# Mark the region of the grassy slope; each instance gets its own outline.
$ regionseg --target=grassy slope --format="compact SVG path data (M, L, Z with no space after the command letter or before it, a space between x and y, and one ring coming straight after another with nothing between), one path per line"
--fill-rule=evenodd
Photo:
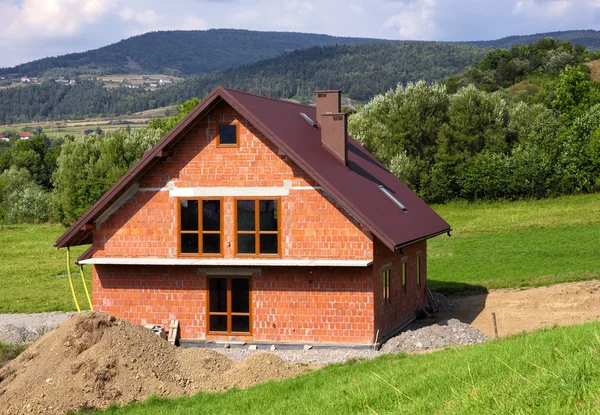
M482 204L455 203L434 207L453 227L452 237L438 237L429 242L428 274L431 288L439 290L455 290L468 289L478 286L489 288L547 285L562 282L600 277L600 248L598 244L600 237L600 195L586 195L544 200Z
M23 312L62 311L74 311L75 309L67 277L66 250L57 250L53 247L54 241L65 231L64 227L57 225L21 225L19 226L0 226L0 313ZM70 270L74 273L74 280L81 308L87 308L87 303L78 269L73 265ZM87 249L87 247L74 247L71 251L73 261ZM89 266L83 271L87 273L87 284L91 289L91 278Z
M333 366L296 378L277 383L272 382L246 390L234 390L220 394L199 394L193 397L174 400L156 399L122 408L111 408L107 412L114 415L197 414L345 414L353 413L378 414L523 414L528 413L551 414L598 413L599 409L598 389L600 384L600 322L583 325L550 329L466 348L452 349L421 355L388 355L369 362Z

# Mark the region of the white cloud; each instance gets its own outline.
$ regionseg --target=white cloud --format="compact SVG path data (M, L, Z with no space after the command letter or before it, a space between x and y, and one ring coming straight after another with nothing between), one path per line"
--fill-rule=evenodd
M131 24L138 26L134 31L142 33L150 31L169 30L199 30L206 29L208 26L205 20L194 15L190 15L183 18L175 18L167 14L160 14L152 9L147 9L140 11L133 11L130 7L126 7L117 13L121 19Z
M402 39L413 39L420 40L435 39L437 32L437 27L435 22L434 15L437 4L437 0L410 0L406 1L400 1L393 15L386 20L385 27L395 30Z
M255 10L244 10L246 11L241 11L234 14L231 18L231 23L236 24L242 25L255 21L259 18L259 13Z
M522 13L533 16L549 18L559 18L564 17L567 12L575 6L576 0L518 0L515 5L514 10L515 13Z
M92 24L102 18L116 6L116 0L23 0L16 15L12 15L12 20L1 36L20 36L24 33L34 34L36 38L57 38L74 36L83 31L87 25Z

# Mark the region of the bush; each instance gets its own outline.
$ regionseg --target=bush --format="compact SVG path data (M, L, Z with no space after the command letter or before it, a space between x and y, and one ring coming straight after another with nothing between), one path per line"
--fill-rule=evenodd
M0 174L0 223L9 224L46 222L50 219L48 198L48 194L34 180L31 175L26 169L20 168L12 167Z

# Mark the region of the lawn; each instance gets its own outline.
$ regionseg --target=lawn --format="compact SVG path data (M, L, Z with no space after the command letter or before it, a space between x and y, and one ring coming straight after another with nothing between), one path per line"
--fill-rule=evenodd
M600 278L600 195L584 195L528 202L478 204L456 203L434 207L453 227L452 237L440 236L429 241L428 275L430 288L437 290L447 291L491 288L548 285L560 282ZM74 307L66 273L66 251L53 249L53 243L65 230L59 225L0 226L0 312L73 311ZM81 305L86 303L79 275L75 272L75 281ZM73 247L71 256L75 259L88 247ZM91 270L89 266L85 269L89 287Z
M428 244L428 271L429 285L433 290L450 291L483 288L497 288L548 285L563 282L590 279L600 277L600 195L585 195L535 201L506 202L483 204L454 203L446 205L434 206L435 210L453 226L452 237L442 236L430 240Z
M465 348L451 349L419 355L387 355L373 361L332 366L290 380L269 383L245 390L234 390L219 394L200 393L193 397L172 400L155 398L145 402L120 408L112 407L105 412L112 415L205 414L374 414L550 414L598 413L600 409L598 394L600 386L600 322L549 329Z
M53 247L54 242L66 229L61 225L20 225L18 226L0 226L0 313L56 311L75 311L67 275L66 249L58 250ZM81 308L87 308L87 301L77 267L73 265L71 269ZM84 247L72 247L71 254L73 261L88 248ZM91 288L91 270L89 266L84 270L89 290Z

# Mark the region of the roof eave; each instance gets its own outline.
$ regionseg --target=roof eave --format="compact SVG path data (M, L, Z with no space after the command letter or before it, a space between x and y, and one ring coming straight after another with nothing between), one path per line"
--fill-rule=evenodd
M399 244L394 247L394 250L399 250L405 247L424 240L427 240L451 231L451 227L449 227L445 229L420 238L415 239L404 243Z

